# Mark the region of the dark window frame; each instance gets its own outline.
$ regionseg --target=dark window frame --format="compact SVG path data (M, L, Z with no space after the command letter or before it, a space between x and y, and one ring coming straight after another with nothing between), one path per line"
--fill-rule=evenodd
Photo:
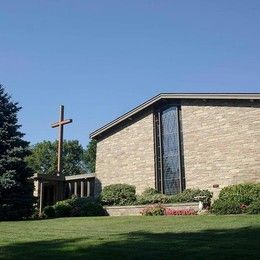
M155 186L156 190L162 193L165 193L164 181L163 162L162 145L161 116L161 112L171 107L177 107L177 120L178 134L179 160L179 164L180 174L179 172L180 180L180 193L186 188L185 179L184 159L183 138L182 115L182 111L180 102L169 102L165 101L167 102L154 108L153 118L154 122L154 138L155 172Z

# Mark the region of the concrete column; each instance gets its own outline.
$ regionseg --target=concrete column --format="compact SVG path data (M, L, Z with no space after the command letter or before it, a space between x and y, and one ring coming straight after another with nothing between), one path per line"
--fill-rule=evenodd
M81 197L84 197L84 180L81 180Z
M70 198L72 194L72 183L70 182L68 182L69 196Z
M41 214L43 209L43 191L44 185L43 187L43 182L41 179L39 182L39 187L40 185L39 189L40 187L39 198L39 214Z
M91 181L87 180L87 197L90 197L90 182Z
M75 181L74 184L74 195L78 196L77 195L77 181Z

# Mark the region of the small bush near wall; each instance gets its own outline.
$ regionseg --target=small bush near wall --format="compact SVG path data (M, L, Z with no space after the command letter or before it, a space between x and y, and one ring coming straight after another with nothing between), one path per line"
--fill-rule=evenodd
M53 206L46 206L44 209L44 215L48 218L54 218L55 216L55 211Z
M101 200L104 205L131 205L135 203L136 199L136 190L134 186L126 184L115 184L107 186L102 190L101 196Z
M97 201L90 198L84 197L81 198L75 197L72 198L67 200L57 202L55 205L45 207L43 211L43 216L48 218L59 217L69 217L88 216L100 216L104 215L104 210L101 204Z
M148 188L146 189L145 190L142 194L142 196L152 196L160 193L155 189L153 188Z
M65 201L60 201L56 203L53 207L55 212L55 217L66 217L70 216L70 213L72 209L72 205L71 207L70 202L72 201L68 200L63 200Z
M219 197L214 203L211 209L211 212L217 214L239 214L243 213L256 214L260 214L260 184L241 184L237 185L234 185L223 188L220 192Z
M211 209L211 212L217 214L241 214L242 212L242 208L239 202L232 201L228 200L221 200L219 199L215 201Z
M70 200L72 201L71 204L72 208L71 213L70 211L71 216L99 216L104 215L104 210L100 202L91 198L84 197L80 198L79 197L75 197Z
M213 193L207 190L193 189L187 189L183 191L183 192L176 195L174 195L171 197L171 201L172 203L177 202L192 202L197 201L196 197L201 197L204 203L206 204L210 204L210 203Z
M127 184L114 184L104 187L104 188L101 194L101 200L103 205L113 206L114 205L138 205L155 204L159 203L160 204L174 203L193 202L197 201L195 197L203 197L203 201L206 205L210 204L210 201L212 197L212 193L207 190L191 189L184 190L183 192L176 195L167 195L159 193L153 188L148 188L141 194L143 195L136 196L135 191L135 187Z
M141 196L137 196L136 204L139 205L152 204L159 203L163 204L172 202L171 201L171 196L169 196L162 194L159 193L155 194L147 194L144 192Z
M202 197L205 204L206 205L210 204L210 201L212 197L212 193L207 190L191 189L187 189L183 191L183 192L176 195L166 195L158 193L156 190L149 188L142 193L142 195L137 197L137 204L146 204L163 203L161 204L170 203L174 203L193 202L197 201L195 197Z
M141 211L141 214L145 216L154 216L165 215L165 207L161 206L163 205L158 204L156 205L155 205L147 207Z
M237 184L239 185L234 185L228 186L222 189L219 195L219 199L223 200L227 199L231 201L235 201L240 203L243 204L248 205L260 198L260 184Z
M249 214L260 214L260 199L257 200L253 202L248 206L247 211Z

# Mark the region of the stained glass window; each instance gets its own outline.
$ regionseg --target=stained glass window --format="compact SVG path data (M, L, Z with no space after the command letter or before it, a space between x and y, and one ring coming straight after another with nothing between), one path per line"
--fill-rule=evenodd
M156 154L157 170L157 189L162 192L166 194L176 194L180 192L182 188L181 181L181 167L180 148L179 125L179 117L178 113L179 109L177 106L170 106L160 111L156 115L156 148L157 156Z

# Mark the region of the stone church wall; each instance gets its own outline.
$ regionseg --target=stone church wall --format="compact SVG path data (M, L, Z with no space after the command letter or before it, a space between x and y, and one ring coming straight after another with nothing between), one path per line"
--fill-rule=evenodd
M95 192L99 193L101 186L103 187L111 184L120 183L127 183L136 186L137 193L141 193L146 187L155 187L154 160L153 122L153 115L150 110L145 112L145 113L129 122L118 131L107 136L106 136L97 143L96 176L97 178Z
M224 101L182 100L182 117L184 160L186 184L186 188L193 188L208 189L214 192L215 197L218 194L219 190L228 185L249 182L260 182L260 102L240 101L228 100L230 101ZM155 187L154 150L153 125L153 112L150 110L121 126L98 140L97 149L96 172L96 193L99 193L101 187L116 183L128 183L136 186L137 193L141 193L147 187ZM213 186L219 186L214 189Z
M184 158L186 182L186 188L193 188L208 189L214 192L215 197L218 194L219 190L228 185L249 182L260 182L260 102L240 101L182 101L182 119L184 147ZM219 188L213 188L213 185L219 185Z

